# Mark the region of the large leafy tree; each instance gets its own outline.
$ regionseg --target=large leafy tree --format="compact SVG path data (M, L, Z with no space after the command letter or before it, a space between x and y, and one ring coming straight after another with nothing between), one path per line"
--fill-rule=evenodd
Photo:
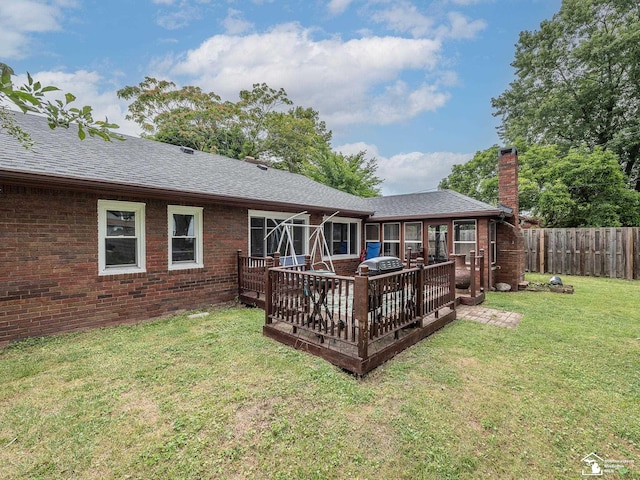
M178 89L175 83L150 77L146 77L138 86L127 86L116 92L120 98L133 101L129 106L126 118L134 121L143 129L143 136L172 144L187 146L201 151L214 152L235 157L241 154L244 139L238 126L236 105L225 103L214 93L203 92L199 87L186 86Z
M311 161L304 171L306 175L319 182L348 193L363 197L374 197L380 194L379 186L383 181L375 175L377 167L375 158L366 159L366 151L361 151L356 154L346 155L334 152L325 146L314 151Z
M519 198L521 211L528 211L542 219L545 227L622 226L640 225L640 193L627 188L624 176L618 164L616 155L599 147L592 150L586 147L570 149L565 155L558 146L521 145L519 150ZM486 150L477 152L473 159L463 165L456 165L450 175L441 181L440 188L449 188L477 199L497 205L497 187L498 183L497 160L498 147L494 146Z
M619 162L633 189L640 190L640 4L635 0L563 0L560 10L551 20L542 22L538 31L525 31L521 33L512 65L515 69L516 78L502 95L491 100L496 114L502 118L501 135L509 144L522 137L528 143L558 144L565 153L571 148L585 145L593 151L597 146L618 154Z
M87 135L100 137L107 141L124 138L111 130L117 129L118 125L103 121L97 121L93 119L92 107L86 106L79 108L71 106L77 97L70 93L64 93L64 100L57 99L49 100L45 97L48 93L60 91L59 87L51 86L46 86L35 80L27 72L27 83L20 86L14 85L12 78L14 74L13 68L0 62L0 101L12 104L25 113L31 112L45 115L51 128L69 128L72 124L77 127L79 139L84 139ZM15 121L13 116L6 105L0 105L0 131L5 131L12 136L26 148L32 147L33 141L28 132L24 131Z
M119 97L131 101L127 118L133 120L141 126L145 136L164 142L188 146L203 151L215 152L233 158L256 157L271 162L274 166L294 172L301 172L310 160L311 152L320 145L328 144L332 136L314 109L294 106L284 89L275 90L264 83L253 85L252 90L240 90L238 103L222 102L219 96L212 92L206 93L198 87L188 86L178 89L173 82L147 77L137 86L128 86L118 91Z

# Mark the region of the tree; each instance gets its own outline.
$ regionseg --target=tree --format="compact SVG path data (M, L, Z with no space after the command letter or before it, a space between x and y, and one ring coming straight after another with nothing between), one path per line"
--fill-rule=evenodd
M331 135L315 110L294 105L283 88L276 90L263 83L253 85L252 90L240 90L238 103L222 102L217 94L204 92L198 87L188 86L178 89L175 83L146 76L144 81L137 86L128 86L118 91L118 97L132 101L127 117L140 125L146 137L169 143L188 146L198 150L217 153L234 158L254 157L272 163L275 167L298 173L310 162L310 153L319 145L329 143Z
M499 133L508 144L519 138L530 144L541 143L556 144L566 153L570 148L585 146L594 151L597 146L618 154L620 164L632 187L640 191L640 4L635 0L564 0L560 9L551 20L542 22L538 31L525 31L521 33L512 65L515 69L516 78L505 92L492 100L494 115L502 117Z
M232 103L222 102L219 96L212 92L208 93L204 92L198 87L188 86L177 89L175 83L150 77L146 77L138 86L127 86L116 92L119 98L133 101L128 108L129 112L125 118L135 121L142 128L144 137L168 143L190 147L200 151L213 152L228 156L239 158L245 141L237 122L238 110Z
M571 149L566 155L555 145L519 145L519 198L521 211L528 211L542 219L544 225L548 227L615 226L634 226L640 224L640 193L627 188L623 174L619 167L616 155L601 148L590 149L586 147ZM439 188L449 188L491 204L497 204L497 160L498 146L476 153L473 159L463 165L455 165L451 174L441 181Z
M620 170L616 156L612 153L599 148L592 150L582 148L570 150L567 155L558 159L546 167L543 175L546 186L540 192L536 209L546 226L559 227L608 227L640 225L640 193L626 188L623 174Z
M107 141L114 139L123 139L123 137L110 130L118 128L118 125L103 121L97 121L93 119L91 106L86 106L79 108L69 106L77 98L70 93L66 93L63 100L46 101L45 94L61 90L54 86L43 86L40 82L36 81L27 72L27 83L18 87L14 86L12 79L14 72L12 68L4 63L0 63L0 100L9 102L19 108L23 113L32 112L46 115L50 128L68 128L72 124L77 125L79 139L84 139L86 135L99 137ZM28 132L21 129L6 106L0 106L0 131L5 131L12 136L26 148L30 148L34 144Z
M314 152L312 161L306 168L305 174L312 179L342 191L363 197L374 197L380 194L379 186L383 181L375 175L377 167L375 159L365 159L366 151L361 151L353 155L344 155L332 151L324 146Z

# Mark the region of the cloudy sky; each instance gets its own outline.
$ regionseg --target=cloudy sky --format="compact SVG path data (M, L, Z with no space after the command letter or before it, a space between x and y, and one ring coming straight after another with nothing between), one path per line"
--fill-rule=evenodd
M119 124L121 133L138 135L138 127L125 119L128 103L117 99L116 90L128 85L137 85L147 76L174 81L178 86L195 85L236 102L240 91L262 81L274 88L284 88L296 105L315 108L333 132L333 148L348 154L363 150L378 160L378 176L384 179L383 194L411 193L435 189L454 164L466 162L476 152L499 142L490 101L504 91L513 77L512 63L519 32L534 29L560 9L561 0L156 0L0 0L0 60L14 67L20 84L26 71L45 84L52 84L77 95L77 103L93 105L97 117Z

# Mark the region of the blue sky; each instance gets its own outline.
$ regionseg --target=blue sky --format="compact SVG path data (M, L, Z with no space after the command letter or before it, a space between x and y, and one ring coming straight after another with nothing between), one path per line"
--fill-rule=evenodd
M491 98L501 94L513 78L512 63L520 31L537 29L541 21L551 18L560 8L561 0L291 0L0 0L0 61L13 66L21 83L27 71L43 83L55 85L78 96L77 104L92 105L97 116L119 124L121 133L138 135L138 127L125 119L128 103L118 99L115 91L127 85L136 85L147 76L174 81L178 86L195 85L236 102L239 91L262 81L274 88L284 88L295 104L316 109L333 133L332 147L347 154L365 150L379 161L377 175L384 179L383 194L410 193L435 189L442 178L450 173L453 164L466 162L475 152L500 142L495 129L500 120L492 116Z

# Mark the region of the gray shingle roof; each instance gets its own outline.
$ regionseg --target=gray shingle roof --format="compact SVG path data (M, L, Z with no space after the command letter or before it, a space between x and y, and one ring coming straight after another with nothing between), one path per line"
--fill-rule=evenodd
M12 137L0 130L0 179L4 176L36 176L58 182L81 181L87 186L95 185L104 188L134 189L152 192L167 192L177 196L181 194L232 202L250 203L272 208L315 209L352 215L368 215L374 212L373 219L448 217L496 215L501 212L495 207L449 190L364 199L332 188L300 175L271 168L264 170L254 164L213 154L195 151L188 155L177 146L140 138L127 136L125 141L106 142L99 138L89 138L79 141L75 127L51 130L44 118L17 113L14 118L32 137L36 145L27 151Z
M271 168L264 170L254 164L217 155L195 151L187 155L177 146L145 139L127 136L125 141L106 142L99 138L78 139L76 127L51 129L44 118L17 113L14 118L35 142L35 146L27 150L5 132L0 132L0 174L13 172L128 186L148 188L157 191L183 192L197 195L241 200L271 205L295 205L303 209L311 208L363 214L371 213L366 200L334 189L303 176Z
M369 208L376 212L371 220L398 218L458 217L463 216L475 216L496 215L500 213L497 207L471 198L451 190L438 190L438 191L373 198L368 199Z

